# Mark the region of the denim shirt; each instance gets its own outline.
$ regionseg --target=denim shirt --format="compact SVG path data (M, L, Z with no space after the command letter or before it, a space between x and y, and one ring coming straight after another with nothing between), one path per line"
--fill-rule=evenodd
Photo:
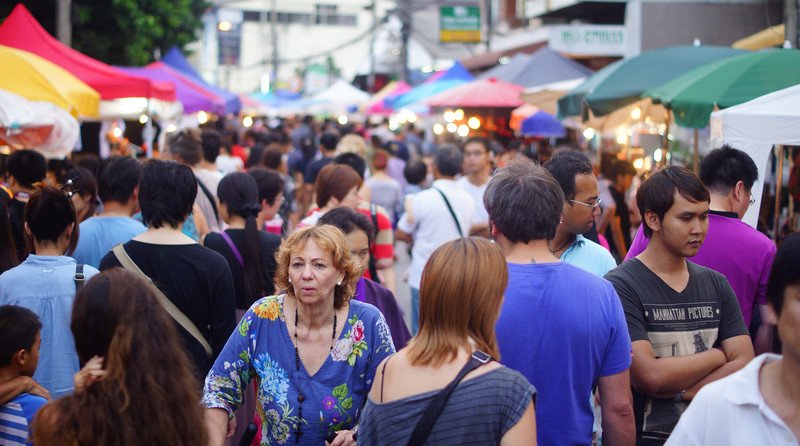
M79 369L79 363L70 326L72 307L76 291L74 279L77 263L73 258L65 256L42 256L30 254L24 262L0 275L0 305L15 305L27 308L37 314L42 322L40 355L37 370L33 378L51 393L54 398L73 392L73 376ZM84 271L87 280L99 272L94 268L85 264Z

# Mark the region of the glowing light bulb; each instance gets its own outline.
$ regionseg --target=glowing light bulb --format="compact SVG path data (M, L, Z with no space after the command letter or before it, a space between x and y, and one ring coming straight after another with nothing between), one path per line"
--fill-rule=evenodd
M437 135L441 135L444 131L445 130L443 125L440 123L436 123L433 127L433 132Z
M457 134L461 137L467 137L469 134L469 128L467 125L463 124L458 126L457 130Z
M143 114L139 117L139 121L141 124L145 124L147 123L149 119L148 116Z
M583 135L586 140L590 140L594 138L595 134L595 133L594 129L590 128L586 128L583 132Z
M476 130L481 126L480 118L472 116L474 117L470 117L468 121L467 120L467 124L471 129Z
M455 133L457 130L458 126L454 123L453 124L452 122L447 124L447 131L451 133Z
M253 118L250 116L245 116L242 121L242 125L246 128L250 128L253 124Z
M201 124L205 124L207 121L208 123L208 114L204 111L199 111L197 115L198 123Z

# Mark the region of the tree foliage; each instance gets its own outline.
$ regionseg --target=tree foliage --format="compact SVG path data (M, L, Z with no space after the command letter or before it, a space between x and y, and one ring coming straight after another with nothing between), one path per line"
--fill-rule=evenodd
M202 24L201 19L203 13L209 5L205 0L72 0L72 45L76 50L107 63L115 65L141 66L153 61L158 51L162 54L174 45L182 49L187 44L196 40ZM56 0L28 0L22 2L51 34L55 35ZM13 9L14 3L0 5L0 16L5 17Z

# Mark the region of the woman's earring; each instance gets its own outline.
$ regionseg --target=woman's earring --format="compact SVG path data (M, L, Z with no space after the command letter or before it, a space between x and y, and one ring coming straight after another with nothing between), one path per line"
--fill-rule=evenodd
M290 277L288 280L288 283L292 283L292 281Z

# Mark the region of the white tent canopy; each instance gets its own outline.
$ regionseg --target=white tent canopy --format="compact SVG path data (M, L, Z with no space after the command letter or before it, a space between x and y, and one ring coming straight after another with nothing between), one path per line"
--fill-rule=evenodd
M749 153L759 170L759 178L752 191L757 204L750 207L742 221L756 227L764 181L767 171L769 158L773 145L800 145L800 84L765 95L745 103L712 113L710 122L711 130L711 144L712 148L726 144Z
M308 111L314 113L324 113L335 114L346 113L348 108L358 106L367 102L371 96L367 93L353 86L349 83L339 78L327 89L311 97L313 104L308 107Z

